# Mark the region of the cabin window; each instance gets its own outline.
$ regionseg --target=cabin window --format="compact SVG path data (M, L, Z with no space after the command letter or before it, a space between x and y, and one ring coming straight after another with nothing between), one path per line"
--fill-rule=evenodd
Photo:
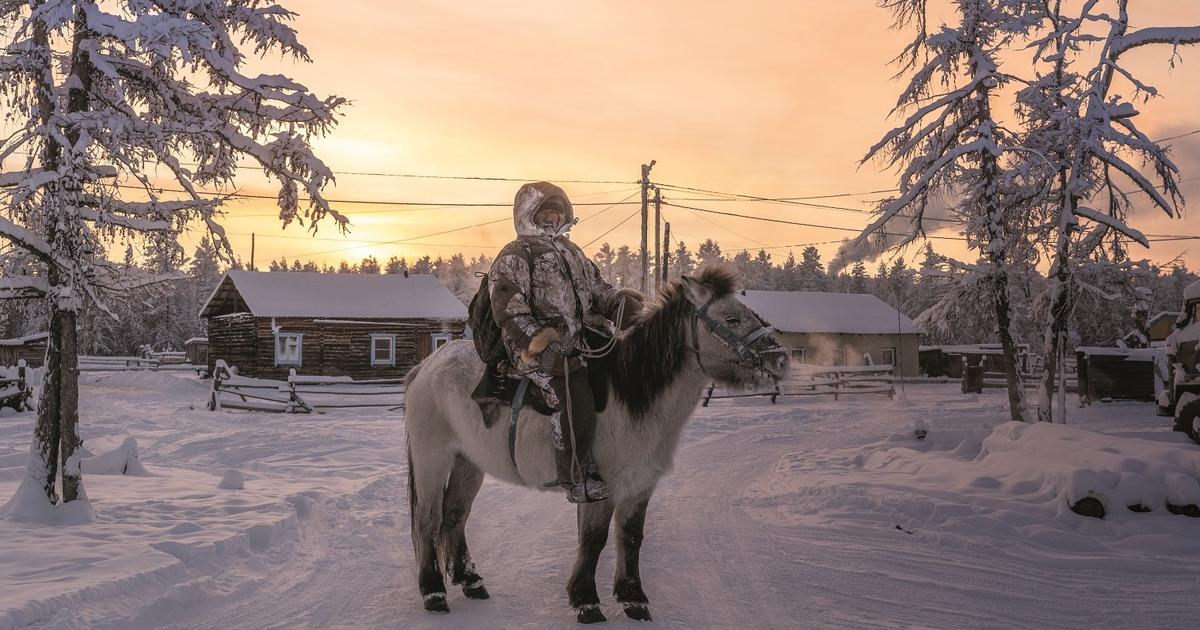
M395 356L396 334L386 334L376 333L371 335L371 366L395 366Z
M881 351L882 364L896 366L896 347L884 347Z
M793 362L801 364L807 363L806 356L806 349L802 347L800 348L794 348L791 353Z
M275 336L275 366L292 365L298 366L302 365L302 349L303 333L288 333L278 332Z
M452 340L452 333L433 333L431 336L431 351L437 351L442 346Z
M847 366L847 347L837 347L834 352L834 365L839 366Z

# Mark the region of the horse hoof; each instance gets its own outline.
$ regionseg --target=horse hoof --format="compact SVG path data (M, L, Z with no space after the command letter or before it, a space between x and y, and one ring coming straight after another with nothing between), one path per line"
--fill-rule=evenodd
M597 604L591 604L577 608L577 622L581 624L588 624L608 621Z
M633 620L644 621L652 621L651 615L647 604L639 603L624 603L624 612L627 617Z
M485 600L490 598L490 595L486 588L480 581L472 585L464 585L463 592L466 597L470 599Z
M432 593L424 596L424 609L429 612L440 613L449 613L449 608L446 599L445 593Z

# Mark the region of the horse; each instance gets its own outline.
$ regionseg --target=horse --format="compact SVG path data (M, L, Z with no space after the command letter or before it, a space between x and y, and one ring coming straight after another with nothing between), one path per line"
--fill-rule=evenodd
M736 296L733 275L722 268L705 268L695 278L683 277L666 288L657 303L619 336L608 355L588 360L598 414L592 456L611 493L607 500L577 505L578 555L565 590L579 623L605 622L594 580L598 558L607 541L610 521L615 519L618 542L614 594L628 618L650 621L649 603L639 576L639 557L648 503L660 478L669 470L684 427L710 382L737 389L777 383L787 375L789 356L768 325ZM470 341L458 340L445 345L416 366L406 377L406 421L412 537L424 609L433 612L449 612L443 570L467 598L486 599L490 596L470 557L464 529L485 474L512 483L546 490L557 476L549 418L527 407L520 412L514 449L510 454L508 410L501 411L506 417L488 426L471 395L485 368Z

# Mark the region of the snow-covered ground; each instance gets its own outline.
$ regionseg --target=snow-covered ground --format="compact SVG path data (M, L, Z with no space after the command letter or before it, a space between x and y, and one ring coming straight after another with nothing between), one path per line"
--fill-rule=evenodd
M955 384L910 385L906 402L873 395L840 402L822 398L718 401L698 413L685 432L675 466L650 505L641 571L657 625L694 627L1031 627L1195 627L1200 609L1200 520L1170 514L1164 503L1197 499L1200 452L1145 403L1111 403L1072 412L1070 427L1007 425L1000 392L963 397ZM85 525L47 526L0 521L0 630L17 627L83 628L573 627L563 588L573 557L575 512L562 497L485 481L467 530L473 556L494 598L476 602L451 594L449 616L425 614L417 593L408 526L403 414L374 410L292 415L205 411L206 384L180 373L125 372L84 375L82 410L85 447L100 455L136 438L145 476L89 474L85 481L97 519ZM0 411L0 502L13 495L27 454L34 414ZM1075 515L1067 505L1091 492L1110 510L1104 521ZM602 594L611 586L612 554L606 550L598 574ZM615 626L632 626L610 598L603 607ZM912 437L917 421L930 431L923 442ZM1122 507L1142 502L1153 511L1137 514Z

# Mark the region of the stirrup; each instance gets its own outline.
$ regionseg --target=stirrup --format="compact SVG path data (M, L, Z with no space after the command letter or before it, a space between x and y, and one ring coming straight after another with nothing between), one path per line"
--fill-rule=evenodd
M606 500L609 496L607 485L593 470L589 470L582 481L576 483L568 481L562 483L562 487L566 490L568 501L572 503L588 503Z

